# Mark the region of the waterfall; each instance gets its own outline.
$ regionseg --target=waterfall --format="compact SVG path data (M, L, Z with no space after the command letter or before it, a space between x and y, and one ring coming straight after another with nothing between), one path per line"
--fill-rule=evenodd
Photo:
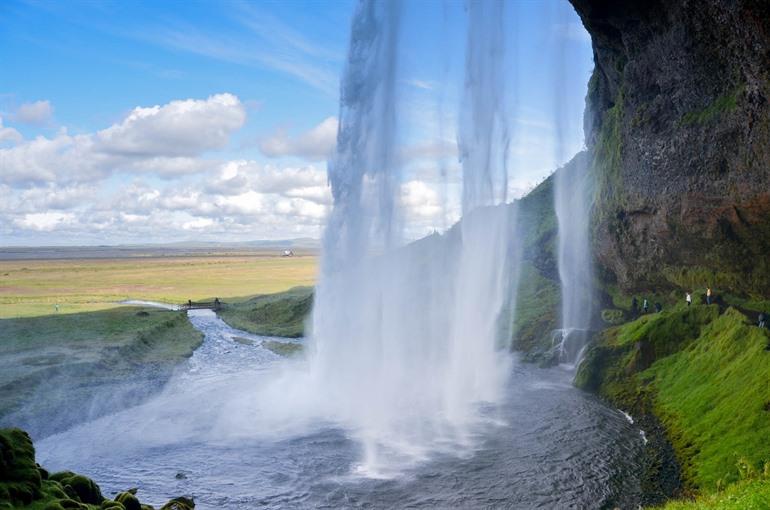
M590 241L590 219L592 208L591 195L592 191L589 156L584 150L562 167L557 170L554 177L554 205L558 226L557 259L561 292L561 306L560 329L554 332L554 339L559 349L559 361L573 367L577 364L586 344L590 338L589 330L591 325L593 293L593 265ZM572 56L567 54L570 47L566 38L562 37L558 41L554 64L555 132L556 136L555 159L560 164L566 160L566 135L577 128L570 123L567 91L571 88L564 85L577 81L569 69ZM566 30L568 23L566 6L561 6L556 15L556 26Z
M505 205L508 173L506 162L508 141L504 83L503 2L497 0L468 3L468 48L459 142L463 171L463 220L443 236L437 234L404 247L402 236L404 218L399 199L401 175L394 153L400 2L363 1L358 5L352 27L349 55L341 89L340 122L336 153L328 168L334 203L324 236L322 261L313 314L309 358L312 391L323 404L323 415L343 425L362 445L361 471L374 476L388 474L389 469L420 460L439 448L454 453L473 446L474 429L491 422L484 410L499 400L510 369L507 351L518 270L518 252L512 238L517 218L515 205Z

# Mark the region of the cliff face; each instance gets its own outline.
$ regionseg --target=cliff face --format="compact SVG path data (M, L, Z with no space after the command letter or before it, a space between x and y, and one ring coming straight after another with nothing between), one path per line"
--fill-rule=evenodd
M667 287L710 287L746 294L770 296L770 3L765 0L633 0L618 2L611 0L570 0L592 37L596 68L589 84L585 121L588 147L594 149L597 181L594 240L599 266L626 291Z

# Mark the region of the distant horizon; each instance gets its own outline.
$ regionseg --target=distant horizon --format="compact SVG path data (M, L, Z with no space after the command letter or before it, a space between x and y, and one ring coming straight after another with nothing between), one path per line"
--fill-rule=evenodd
M47 248L110 248L127 247L131 248L138 247L168 247L186 245L190 247L210 245L246 245L250 244L263 243L268 246L272 243L287 243L303 241L308 242L320 243L322 239L311 237L298 237L294 238L256 239L237 241L211 241L191 240L169 241L165 242L159 241L153 241L141 243L125 243L75 244L26 245L18 244L4 244L0 245L0 252L5 250L30 248L28 249Z

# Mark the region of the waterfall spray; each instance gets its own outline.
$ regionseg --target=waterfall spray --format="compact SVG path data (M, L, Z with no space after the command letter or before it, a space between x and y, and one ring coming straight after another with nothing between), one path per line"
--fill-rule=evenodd
M399 2L362 1L358 7L353 24L349 57L343 80L337 151L328 171L335 204L325 232L321 270L314 308L310 358L311 387L326 404L325 414L346 427L363 444L362 470L370 474L387 474L388 468L418 460L445 444L452 451L472 444L474 426L486 422L479 405L498 401L509 370L509 357L499 349L509 331L511 295L518 272L511 237L517 213L513 206L497 206L506 200L508 136L504 102L502 1L470 2L463 119L460 140L463 168L463 221L444 236L433 236L405 247L400 245L402 221L399 198L400 175L393 153L396 99L394 85L397 73Z
M557 257L561 288L561 329L555 332L554 341L559 343L559 361L573 365L577 363L587 340L592 317L593 279L593 267L590 241L591 189L588 153L582 151L555 173L554 205L558 223L558 242ZM565 134L576 127L570 125L565 83L573 82L574 78L569 71L568 45L565 37L561 36L557 44L557 54L555 60L555 131L556 137L555 156L558 163L565 161ZM556 25L566 31L567 23L564 8L561 8Z

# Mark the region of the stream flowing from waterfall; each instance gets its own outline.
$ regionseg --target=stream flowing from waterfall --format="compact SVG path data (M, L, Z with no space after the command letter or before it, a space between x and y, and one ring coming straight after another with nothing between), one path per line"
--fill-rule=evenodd
M398 477L376 478L356 475L363 447L349 431L325 420L275 424L273 429L265 428L257 415L243 426L261 433L232 435L232 423L241 422L238 407L232 405L234 387L243 393L268 384L285 372L288 366L305 363L302 358L284 359L265 348L262 342L276 339L256 336L227 326L212 311L188 311L192 324L206 335L203 344L162 390L143 404L123 409L36 442L38 461L51 471L68 469L96 479L106 496L135 486L142 501L158 504L180 494L193 495L199 510L259 508L273 509L366 507L371 508L576 508L637 507L640 491L638 478L643 441L639 431L624 415L571 385L571 373L559 368L543 369L512 359L510 376L495 415L506 424L476 431L473 451L459 452L451 448L435 452L429 460L403 470ZM274 406L289 405L291 394L274 402Z

